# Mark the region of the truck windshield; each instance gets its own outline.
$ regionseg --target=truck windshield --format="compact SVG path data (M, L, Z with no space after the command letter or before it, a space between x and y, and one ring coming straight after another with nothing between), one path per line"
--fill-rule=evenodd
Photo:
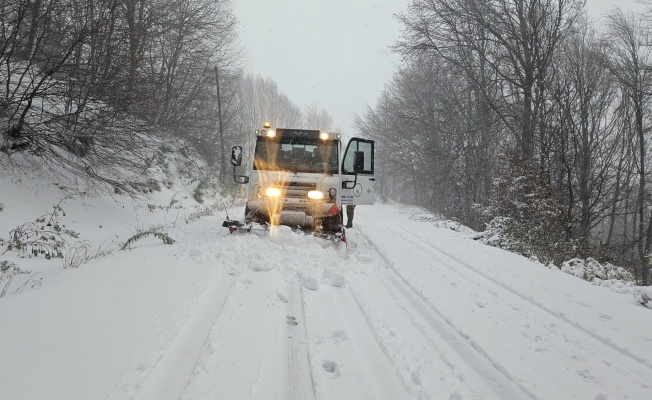
M304 139L287 138L273 139L259 137L256 144L254 162L254 170L269 170L273 171L280 170L292 172L300 172L334 174L338 173L338 151L337 141L327 141Z

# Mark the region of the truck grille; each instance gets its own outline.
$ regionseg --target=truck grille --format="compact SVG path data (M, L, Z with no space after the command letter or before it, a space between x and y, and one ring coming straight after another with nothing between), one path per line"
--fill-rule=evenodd
M290 198L299 198L306 199L309 191L316 190L316 184L314 183L289 182L288 182L287 182L285 186L285 197Z

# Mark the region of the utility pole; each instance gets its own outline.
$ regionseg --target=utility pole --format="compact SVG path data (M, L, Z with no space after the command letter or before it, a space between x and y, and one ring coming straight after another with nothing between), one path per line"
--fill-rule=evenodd
M220 183L224 184L225 180L225 169L224 156L225 158L224 149L224 138L223 133L222 114L221 101L220 90L219 77L218 66L216 65L214 69L215 73L216 85L217 98L218 112L218 131L220 143L220 156L219 160L220 164Z

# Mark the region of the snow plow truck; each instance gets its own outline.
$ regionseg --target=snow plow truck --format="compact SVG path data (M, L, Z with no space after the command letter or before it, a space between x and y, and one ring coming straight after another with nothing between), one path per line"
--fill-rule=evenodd
M232 233L238 231L266 230L273 226L284 225L330 240L347 242L343 225L343 205L371 205L374 201L375 182L374 173L374 141L353 137L342 152L341 134L316 130L274 128L265 122L263 129L257 130L252 155L246 163L246 174L237 174L238 167L243 166L243 146L232 147L231 162L234 167L234 180L238 183L248 185L248 195L243 220L226 220L223 224Z

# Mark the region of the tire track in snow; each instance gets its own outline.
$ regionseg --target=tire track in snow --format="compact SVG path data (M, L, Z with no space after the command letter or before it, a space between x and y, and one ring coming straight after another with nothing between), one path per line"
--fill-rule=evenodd
M376 399L385 399L389 400L400 399L405 399L407 394L413 397L414 393L410 390L409 386L402 376L383 342L374 328L369 316L362 307L358 299L349 287L343 289L342 296L335 296L340 319L343 321L354 343L360 365L364 368L364 372ZM401 384L394 384L389 381L390 376L395 376ZM382 387L377 388L372 384L382 382ZM370 336L374 341L369 341ZM351 307L352 303L356 307Z
M539 301L501 282L487 273L482 271L468 263L441 249L417 235L411 232L406 228L397 226L412 237L423 243L441 255L477 275L482 279L489 281L499 288L508 292L531 305L535 308L551 316L556 319L564 322L569 326L587 335L596 341L625 356L645 367L652 370L652 364L640 357L604 338L582 326L576 322L549 308ZM471 283L485 291L492 293L485 286L480 284L476 281L452 267L434 254L429 253L445 267L455 272ZM399 236L403 236L394 230L391 230Z
M299 274L288 283L288 318L287 322L288 330L288 398L290 400L315 400L315 387L308 345L305 320L305 306L303 292L303 288Z
M218 319L235 280L234 276L221 274L217 274L209 286L202 294L196 306L158 361L149 375L143 383L142 388L136 398L140 400L177 400L181 398L188 384L192 378L194 370L202 350L205 346L212 327Z
M384 263L386 268L378 271L386 278L383 282L391 294L393 288L402 299L403 304L407 303L410 308L425 321L435 333L445 341L468 366L476 372L501 400L519 400L524 398L537 399L537 397L514 379L503 366L493 359L476 343L469 339L452 321L447 318L435 307L395 269L391 262L363 232L359 231L364 240L370 245L378 256ZM433 344L433 340L424 334L427 340ZM392 282L390 286L387 282ZM399 298L392 294L394 298Z

